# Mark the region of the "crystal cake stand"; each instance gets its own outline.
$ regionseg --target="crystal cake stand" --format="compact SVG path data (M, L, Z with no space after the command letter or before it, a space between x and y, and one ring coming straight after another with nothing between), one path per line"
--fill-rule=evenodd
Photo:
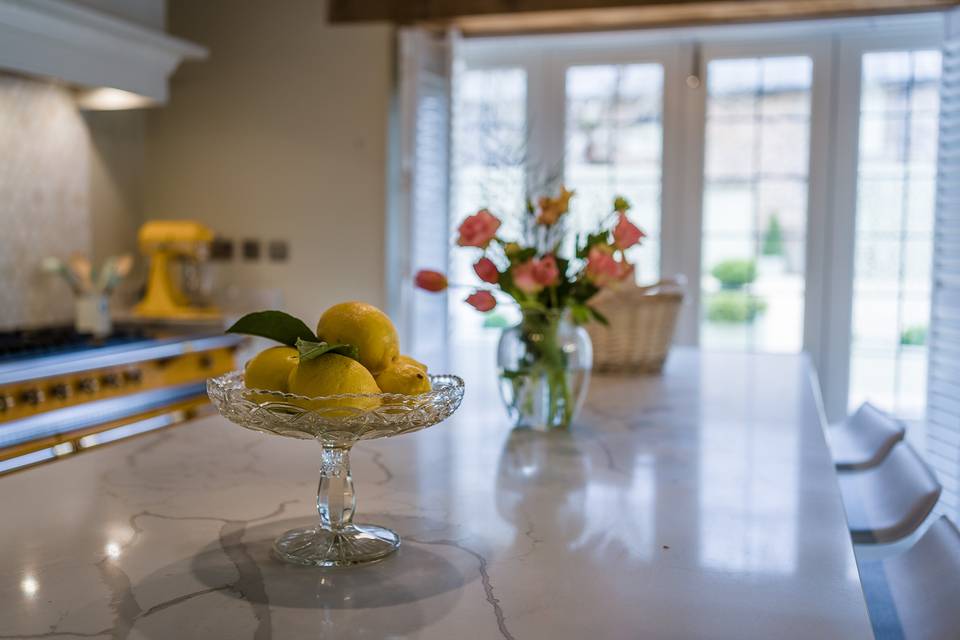
M246 389L241 370L207 380L208 395L221 414L233 423L248 429L282 436L320 441L322 448L317 505L319 516L319 525L287 531L274 542L273 551L283 561L306 566L338 567L368 563L382 559L400 547L400 538L396 533L384 527L353 522L356 503L349 463L349 451L357 441L393 436L413 432L435 425L452 415L460 405L464 391L463 381L454 375L430 375L432 391L414 396L391 394L353 394L312 398L277 392Z

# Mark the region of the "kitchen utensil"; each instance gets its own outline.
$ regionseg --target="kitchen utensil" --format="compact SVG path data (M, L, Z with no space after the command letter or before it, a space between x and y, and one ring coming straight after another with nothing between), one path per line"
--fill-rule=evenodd
M41 262L41 267L44 272L49 273L54 273L60 275L68 284L74 293L80 295L82 287L81 284L73 272L63 261L53 256L44 258Z
M92 268L89 259L79 253L75 253L70 257L69 266L76 278L80 286L81 293L92 293L94 289L92 279Z
M96 279L96 291L104 294L108 294L112 288L111 283L115 283L117 267L117 257L110 255L104 262L98 271Z

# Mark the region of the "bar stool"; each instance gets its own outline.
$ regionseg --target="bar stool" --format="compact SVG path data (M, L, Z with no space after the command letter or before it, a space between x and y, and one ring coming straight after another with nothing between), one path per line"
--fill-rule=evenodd
M867 402L861 405L858 410L839 424L827 429L827 437L833 456L837 470L844 471L867 469L880 464L897 442L903 439L906 431L903 423Z
M878 640L898 639L913 640L956 640L960 635L960 531L946 516L941 516L911 548L900 554L889 558L859 563L861 579L875 635Z
M918 528L936 504L942 489L932 472L907 442L901 442L896 445L879 465L868 470L838 473L838 479L852 537L855 543L884 543L896 541L910 534Z

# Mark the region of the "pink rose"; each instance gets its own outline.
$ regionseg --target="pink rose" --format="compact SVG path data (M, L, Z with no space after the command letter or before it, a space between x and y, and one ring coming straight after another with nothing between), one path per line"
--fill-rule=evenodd
M633 266L625 262L617 262L611 253L599 247L594 247L589 252L586 272L589 279L598 287L604 287L611 283L624 280L633 273Z
M483 257L473 267L475 272L482 281L492 284L498 284L500 274L496 266L489 258Z
M478 290L466 298L466 302L479 311L483 312L487 312L493 309L496 305L496 300L490 292L485 290Z
M486 248L491 240L495 237L497 231L501 224L500 220L494 216L486 209L482 209L475 214L466 218L459 227L459 237L457 242L459 246L469 246Z
M434 292L440 292L448 288L448 282L445 275L436 271L428 270L420 270L415 277L415 282L416 286L427 291Z
M517 287L526 294L536 294L545 287L553 286L558 283L560 276L556 258L552 255L548 255L540 259L531 259L526 262L516 266L513 271L513 280Z
M530 295L535 294L542 290L543 286L539 283L535 273L536 269L535 259L532 259L513 267L512 278L515 285L519 289L524 293Z
M613 231L614 240L614 244L618 249L625 250L637 244L646 234L629 220L624 212L620 212L618 222Z
M560 275L557 263L554 256L550 254L539 260L534 262L534 277L537 282L544 287L548 287L556 285L559 281Z

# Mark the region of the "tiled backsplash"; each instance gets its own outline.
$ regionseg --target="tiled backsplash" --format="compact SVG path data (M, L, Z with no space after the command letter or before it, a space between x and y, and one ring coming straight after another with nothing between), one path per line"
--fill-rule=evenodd
M44 256L56 256L66 260L73 252L91 253L91 218L89 202L89 174L90 138L85 124L68 90L57 85L0 74L0 329L71 321L73 316L73 295L60 277L42 274L39 264Z

